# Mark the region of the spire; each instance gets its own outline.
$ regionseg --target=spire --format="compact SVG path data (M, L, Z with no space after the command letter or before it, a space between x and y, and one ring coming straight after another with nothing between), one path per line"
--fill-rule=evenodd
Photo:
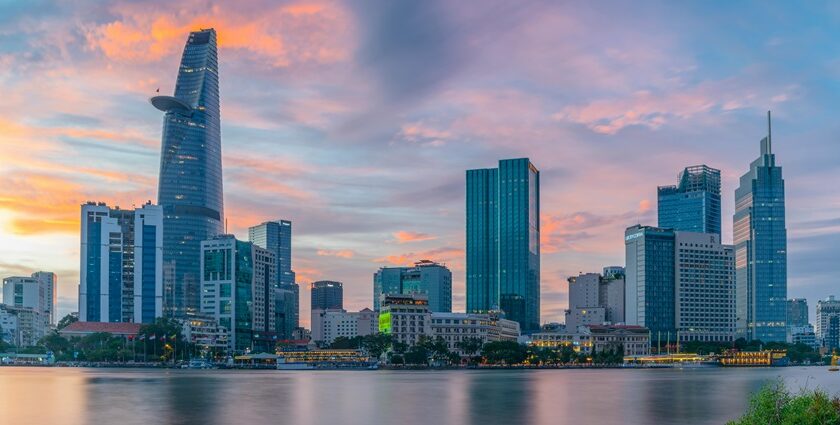
M770 154L772 153L772 148L771 127L771 112L772 111L768 110L767 114L768 124L768 125L767 145L768 145L767 153Z
M765 138L762 138L760 145L761 156L772 155L771 142L771 114L768 110L767 117L768 133Z

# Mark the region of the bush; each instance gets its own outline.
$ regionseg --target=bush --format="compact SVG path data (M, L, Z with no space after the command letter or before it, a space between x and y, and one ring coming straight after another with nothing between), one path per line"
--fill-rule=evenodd
M729 425L819 425L840 424L840 399L831 397L821 390L804 391L796 395L790 394L785 388L782 382L778 381L767 385L758 392L752 396L747 413L738 420L729 422Z

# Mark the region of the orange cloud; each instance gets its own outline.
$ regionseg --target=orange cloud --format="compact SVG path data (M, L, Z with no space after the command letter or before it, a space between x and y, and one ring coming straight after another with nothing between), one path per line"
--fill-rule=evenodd
M422 260L429 260L444 263L452 263L455 269L460 269L462 266L462 260L465 252L464 249L452 247L444 247L417 253L413 252L401 254L389 255L379 258L374 259L373 262L381 263L385 263L397 266L411 266L416 262Z
M317 255L322 256L330 256L344 258L346 259L353 258L355 254L353 250L331 250L323 249L317 251Z
M404 243L421 241L432 240L436 239L436 237L425 233L414 232L408 231L399 231L393 234L394 237L398 243Z

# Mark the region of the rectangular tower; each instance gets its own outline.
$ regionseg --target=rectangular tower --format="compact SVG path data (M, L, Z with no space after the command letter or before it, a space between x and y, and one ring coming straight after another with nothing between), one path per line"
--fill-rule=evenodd
M675 234L674 230L636 225L626 229L625 234L626 259L625 278L626 297L625 302L625 322L629 325L637 325L647 327L651 333L651 340L663 343L676 340L675 311Z
M672 186L659 186L658 191L658 227L682 231L717 234L721 234L721 188L720 171L705 165L686 167L678 176L678 185Z
M452 306L452 275L450 270L444 265L428 260L423 260L416 263L414 267L383 267L374 274L374 310L378 312L382 294L424 294L428 296L430 311L435 312L451 312Z
M733 219L733 238L735 247L737 307L737 332L739 337L766 342L785 342L786 335L787 265L785 211L785 193L781 167L776 165L771 143L770 116L768 111L768 135L761 140L760 156L750 164L750 170L740 178L740 184L735 193L735 213Z
M539 170L526 158L500 160L498 169L467 170L466 218L467 274L467 309L471 312L480 312L499 308L505 312L507 318L519 322L523 333L527 334L540 329L540 307Z

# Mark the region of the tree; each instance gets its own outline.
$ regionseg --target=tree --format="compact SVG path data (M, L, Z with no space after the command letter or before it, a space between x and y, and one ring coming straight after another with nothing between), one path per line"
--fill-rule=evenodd
M455 346L468 356L471 364L477 364L479 359L476 358L476 354L482 349L483 343L482 339L477 337L467 337L455 343Z
M329 347L331 349L359 349L363 338L362 336L357 336L352 338L348 338L343 336L339 336L333 340Z
M521 364L526 360L528 354L527 349L524 345L514 341L493 341L485 344L482 349L482 355L488 363L495 364L506 364L504 365Z
M379 333L364 336L361 341L361 346L372 358L379 359L383 353L387 351L392 344L392 336L389 334L379 332Z
M64 316L58 323L56 328L58 329L56 330L61 330L73 323L78 322L79 318L76 316L68 314L68 315Z
M747 413L737 420L729 423L731 425L782 425L787 424L808 425L835 424L840 423L840 398L831 398L825 393L819 390L805 391L794 396L788 392L781 381L777 381L768 385L752 396Z

